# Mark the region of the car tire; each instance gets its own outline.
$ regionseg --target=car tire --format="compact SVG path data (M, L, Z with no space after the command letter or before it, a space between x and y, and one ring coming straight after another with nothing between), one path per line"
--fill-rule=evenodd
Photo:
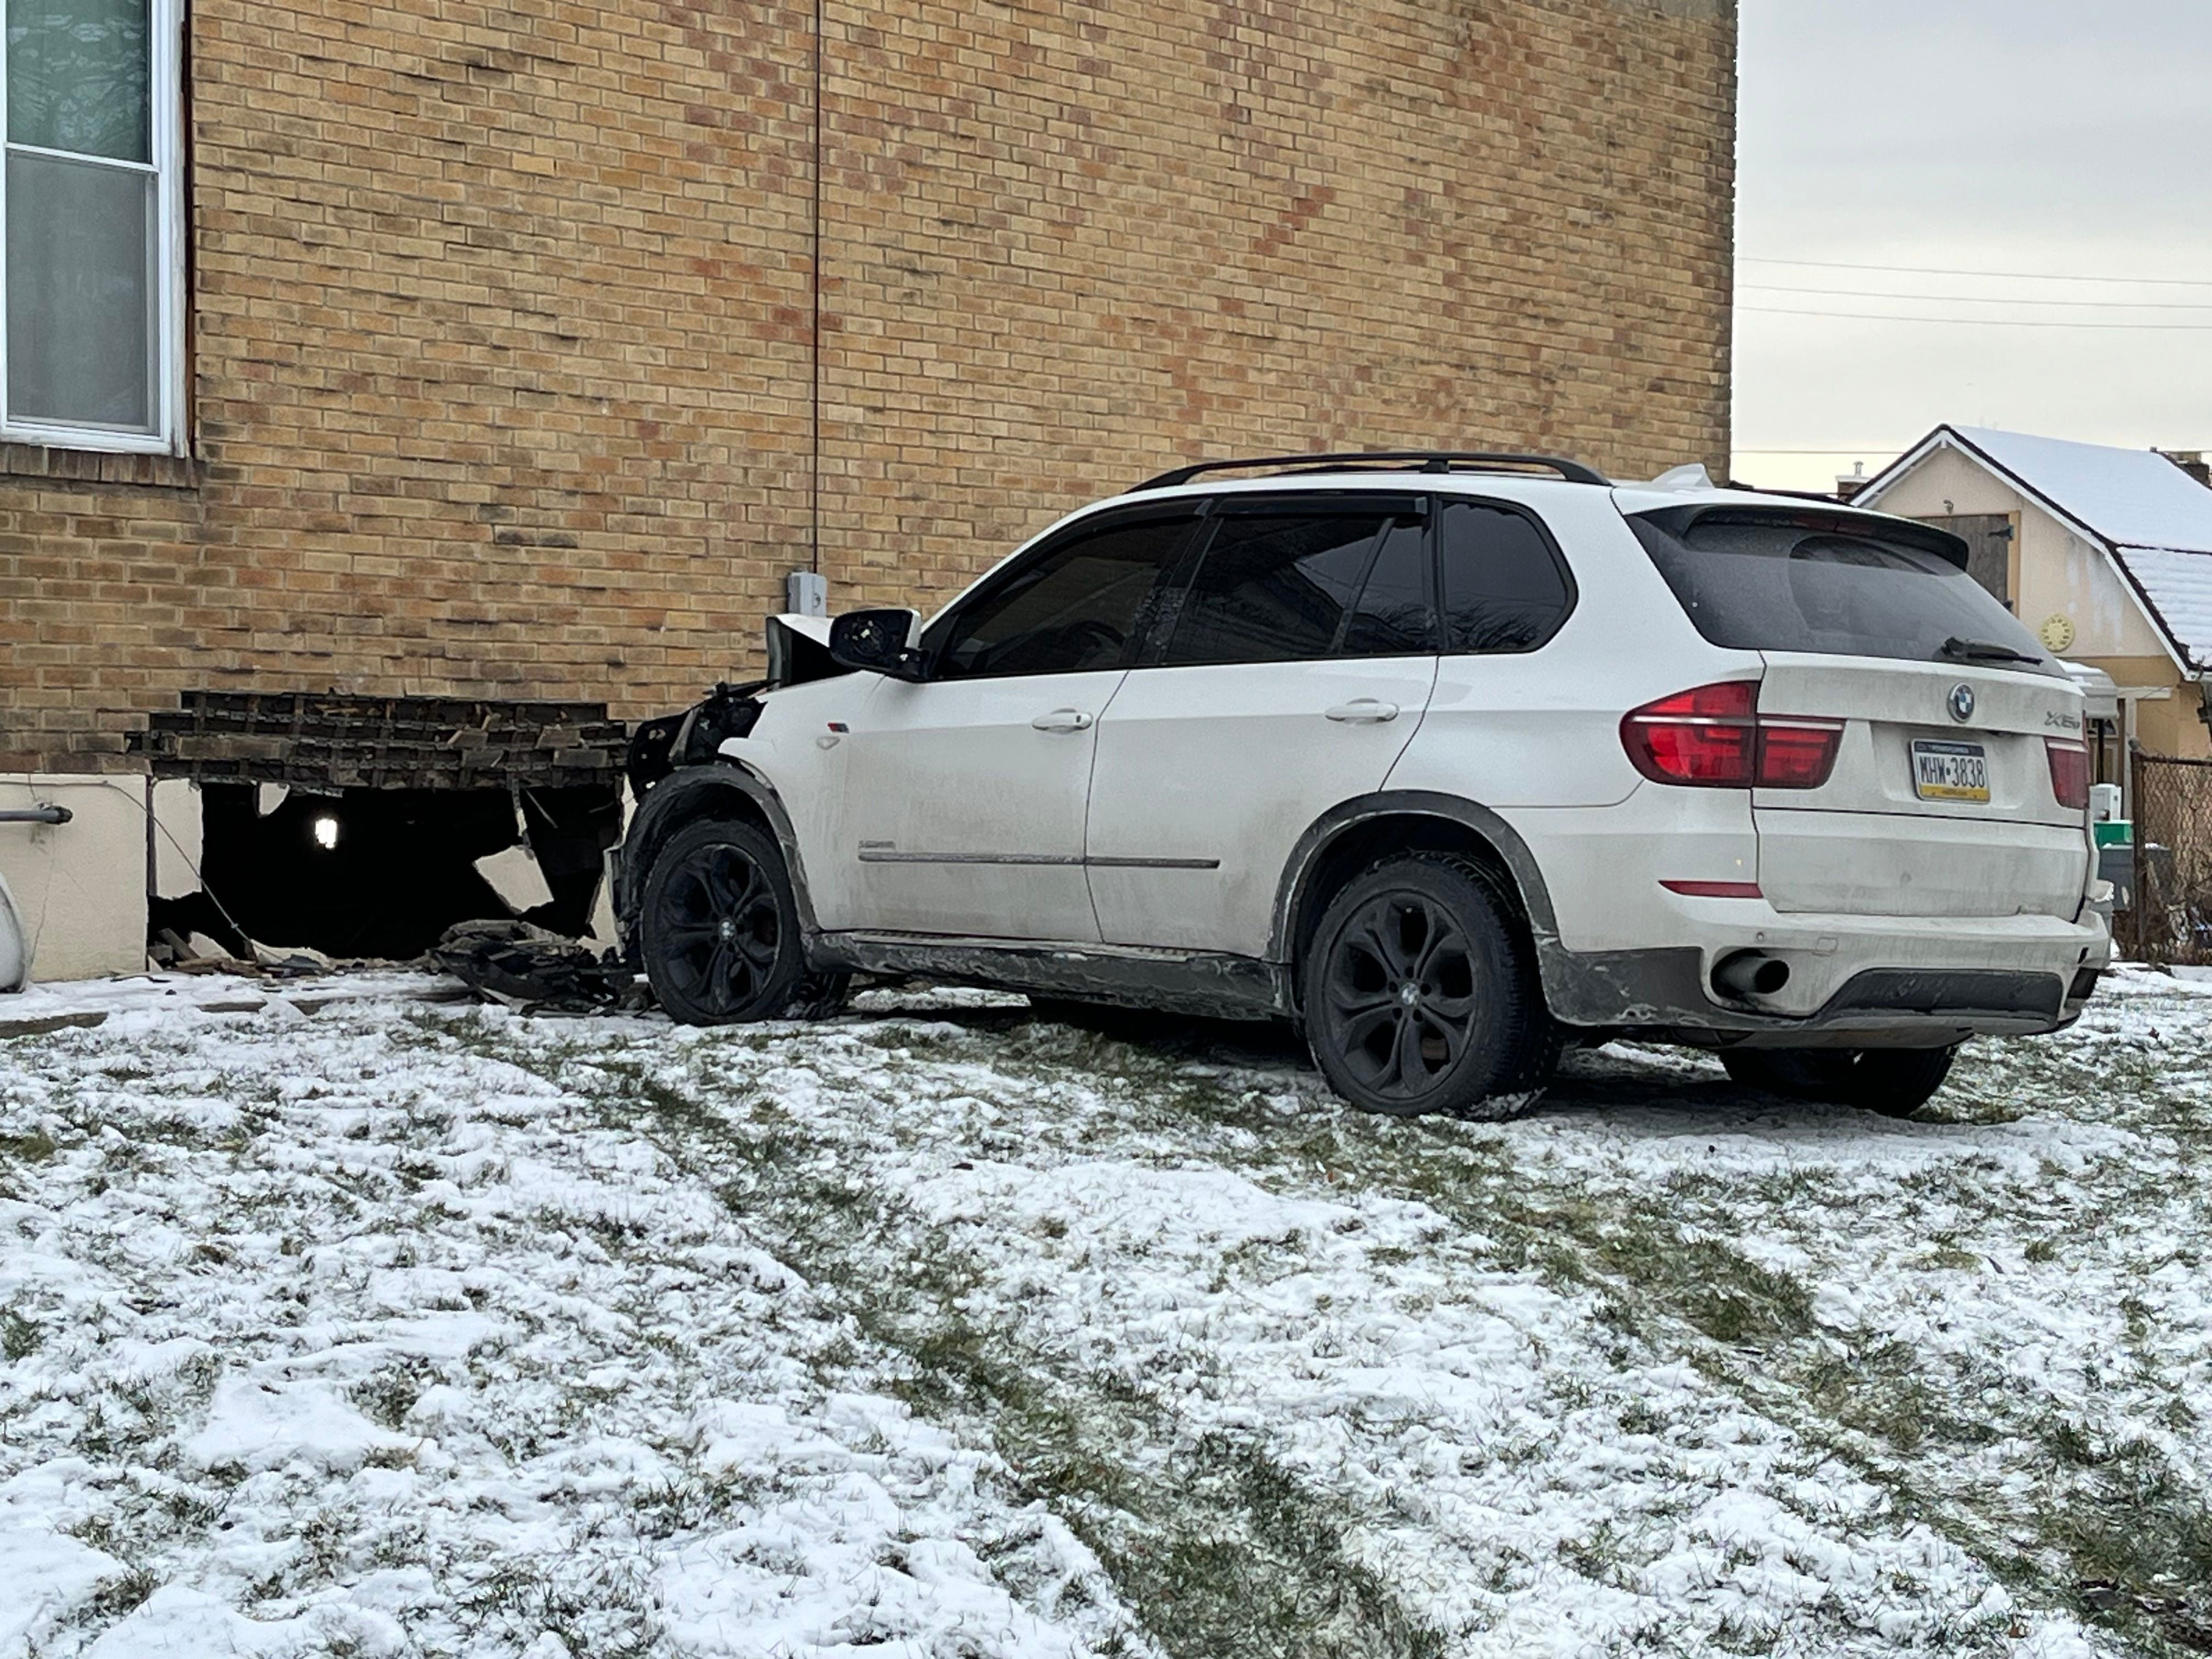
M1741 1049L1723 1052L1721 1060L1730 1078L1740 1085L1792 1098L1850 1106L1897 1118L1910 1117L1942 1087L1959 1050L1956 1046L1921 1049Z
M750 824L709 819L678 830L654 860L645 880L639 914L640 954L649 981L662 1008L679 1024L717 1025L772 1019L825 1018L842 1006L850 976L809 971L792 883L781 849L769 836Z
M1545 1006L1531 944L1486 873L1472 861L1447 854L1411 854L1378 862L1346 884L1327 907L1302 968L1301 1003L1308 1042L1321 1070L1338 1093L1362 1109L1401 1116L1439 1113L1485 1121L1504 1121L1533 1106L1557 1062L1563 1033Z

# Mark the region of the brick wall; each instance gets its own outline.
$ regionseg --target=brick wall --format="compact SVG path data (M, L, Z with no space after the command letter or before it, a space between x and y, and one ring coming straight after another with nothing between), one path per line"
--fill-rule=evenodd
M605 701L624 718L664 710L757 661L759 622L811 543L811 9L641 0L478 6L449 0L192 0L193 458L154 464L0 448L0 769L123 767L124 732L196 688ZM1185 456L1323 445L1538 446L1631 475L1726 454L1735 15L1722 0L1419 0L1419 3L1042 0L1038 5L826 0L820 544L834 600L937 601L1062 511Z

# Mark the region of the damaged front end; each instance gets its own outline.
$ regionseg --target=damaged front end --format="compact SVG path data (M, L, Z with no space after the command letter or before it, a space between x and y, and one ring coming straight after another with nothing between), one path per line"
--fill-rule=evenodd
M641 800L650 789L679 768L711 763L723 741L750 733L762 709L757 695L771 687L763 681L736 685L719 682L702 701L684 711L639 723L629 738L624 769L634 798Z
M623 841L607 857L608 890L613 901L613 921L626 960L635 962L635 915L644 880L661 846L680 824L696 816L738 816L765 820L765 810L753 798L759 787L744 769L720 755L724 743L751 734L763 710L764 699L781 689L845 674L829 651L829 619L784 615L769 617L766 626L767 672L763 679L743 684L720 684L690 709L640 724L631 739L626 766L634 805Z
M639 723L630 732L623 767L633 802L622 838L598 858L604 902L589 941L514 922L466 923L448 932L433 953L438 963L481 994L513 1006L584 1012L639 1006L644 997L634 926L640 885L666 836L692 816L726 814L731 792L744 793L749 776L719 754L724 743L751 735L763 709L763 698L780 688L841 673L827 652L828 620L793 616L769 619L767 677L745 684L720 683L688 709Z
M641 802L649 790L679 769L713 763L725 741L750 735L762 710L761 696L780 688L827 678L847 672L836 665L828 650L828 619L793 615L769 617L767 625L767 674L763 679L741 684L718 683L703 700L686 710L641 723L631 734L624 768L634 799Z

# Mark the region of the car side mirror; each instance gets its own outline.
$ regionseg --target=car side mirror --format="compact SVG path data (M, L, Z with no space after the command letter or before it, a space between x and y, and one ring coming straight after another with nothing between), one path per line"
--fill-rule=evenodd
M875 672L908 682L924 679L922 654L909 645L919 615L914 610L886 608L854 611L836 617L830 625L828 647L832 661L843 669Z

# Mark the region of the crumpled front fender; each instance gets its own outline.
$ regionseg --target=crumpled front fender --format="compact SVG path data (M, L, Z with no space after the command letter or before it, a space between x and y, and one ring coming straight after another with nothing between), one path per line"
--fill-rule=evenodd
M647 791L633 817L620 852L614 895L617 923L627 949L647 875L662 847L682 826L702 818L751 823L773 836L783 853L791 878L803 932L810 935L818 931L793 828L780 798L766 781L740 763L718 758L701 764L678 768Z

